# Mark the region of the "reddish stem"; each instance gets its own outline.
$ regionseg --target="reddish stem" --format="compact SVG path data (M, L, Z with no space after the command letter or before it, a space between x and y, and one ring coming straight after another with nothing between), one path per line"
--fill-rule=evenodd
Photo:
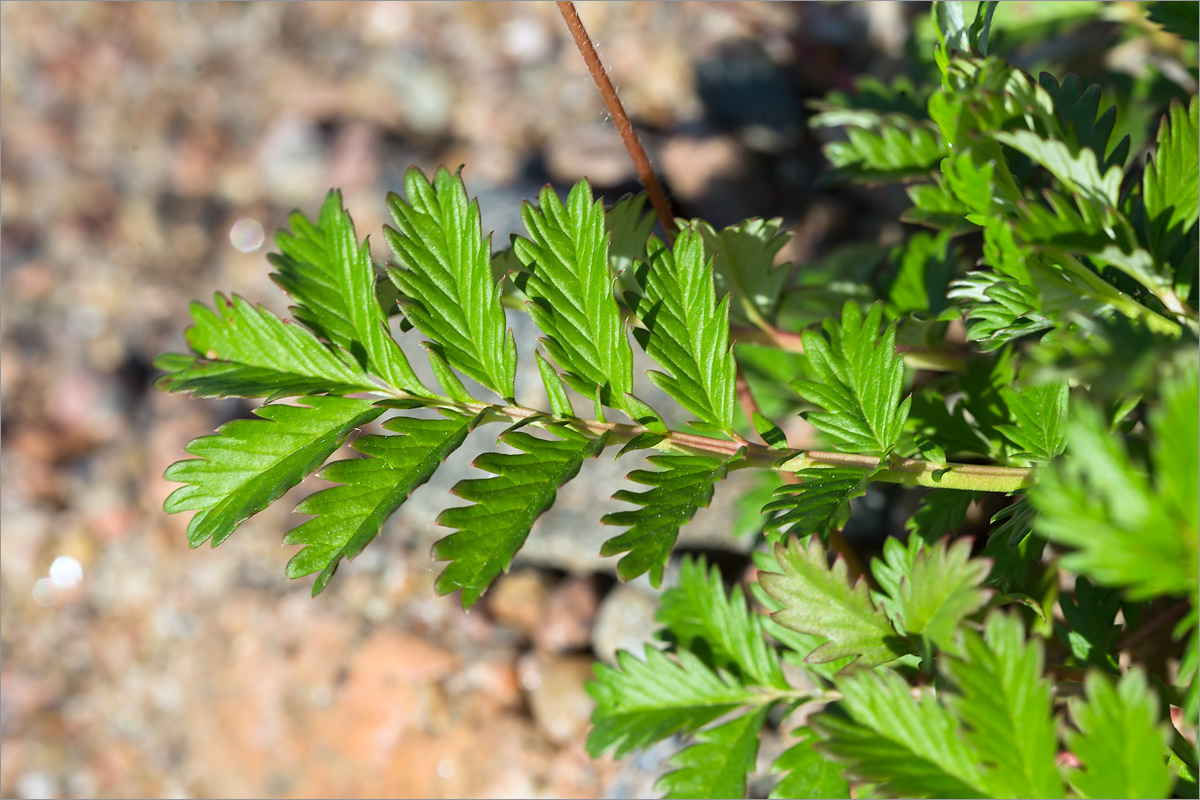
M647 156L594 47L580 19L573 3L568 0L558 0L557 5L598 89L610 115L634 164L640 180L647 192L652 205L664 230L669 243L673 241L675 232L674 215L664 192L651 166Z

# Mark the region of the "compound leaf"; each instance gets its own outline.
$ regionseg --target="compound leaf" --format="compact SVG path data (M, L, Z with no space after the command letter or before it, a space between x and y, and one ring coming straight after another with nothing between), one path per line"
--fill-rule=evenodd
M729 339L729 295L716 304L711 262L706 259L702 236L693 230L683 230L675 241L673 251L655 236L648 243L649 261L637 269L636 279L643 295L630 305L644 327L635 329L634 334L642 348L668 372L647 372L651 381L699 419L723 432L732 431L735 402L736 367Z
M992 797L1025 797L1058 798L1063 796L1063 786L1055 765L1057 742L1052 714L1051 685L1043 676L1044 656L1040 638L1028 638L1019 617L993 611L987 619L983 637L969 630L963 630L962 659L946 658L942 664L959 690L959 695L949 694L951 706L965 725L967 738L977 751L982 765L982 782Z
M700 731L696 736L696 742L672 757L669 763L677 769L664 775L655 785L656 790L665 791L668 798L745 797L747 788L747 774L754 770L761 732L770 710L770 704L720 725Z
M384 235L401 266L389 268L388 274L401 293L400 302L410 323L433 340L448 363L505 399L513 398L517 355L512 333L507 328L499 290L491 271L490 236L483 237L477 200L468 201L465 186L460 176L440 166L431 184L415 166L405 173L406 200L391 192L386 201L396 229L385 226Z
M675 733L690 733L743 705L760 703L761 697L752 690L714 672L695 655L685 650L677 652L677 662L655 648L647 647L643 661L626 651L618 651L616 668L599 663L595 666L596 680L586 683L586 689L596 702L592 717L593 728L587 739L587 752L595 759L611 748L615 748L614 756L619 759L633 750L644 748Z
M348 393L379 390L379 386L354 362L341 359L302 327L279 319L262 306L256 307L234 294L231 300L218 293L215 297L215 311L198 302L192 302L190 309L194 323L185 333L189 345L196 355L170 354L159 357L154 364L167 372L157 382L158 388L172 392L188 392L198 397L265 397L269 400L287 396L300 396L318 393Z
M617 574L621 580L629 580L648 571L652 582L656 587L661 585L663 573L681 526L687 523L700 508L707 507L717 482L724 480L730 465L742 457L740 452L728 458L672 454L648 456L647 461L660 469L656 471L634 470L627 475L627 479L652 488L644 492L634 492L622 489L613 495L614 499L638 505L638 509L608 513L601 519L603 524L629 526L628 530L606 541L601 550L602 557L628 553L617 563Z
M970 558L971 540L959 539L949 546L943 538L917 553L896 597L898 613L906 633L926 636L944 650L953 649L953 636L959 621L983 607L992 593L982 586L989 574L991 566L987 560Z
M1171 774L1165 767L1165 754L1170 735L1167 725L1159 723L1158 698L1148 687L1145 674L1140 667L1134 667L1114 685L1109 678L1097 672L1089 672L1085 681L1086 700L1076 697L1068 701L1068 708L1078 731L1066 730L1066 743L1082 764L1083 770L1069 769L1066 776L1072 787L1084 798L1125 797L1165 797L1171 788Z
M1008 387L1001 387L1000 392L1016 424L1002 424L995 426L1005 437L1023 451L1018 456L1034 462L1045 462L1062 452L1064 446L1063 427L1068 415L1068 385L1066 380L1027 388L1019 392Z
M607 442L607 436L592 440L561 424L546 427L558 440L541 439L521 431L508 431L500 436L500 441L522 451L518 454L484 453L472 465L493 474L493 478L460 480L452 492L473 504L444 510L438 518L438 524L458 530L433 544L432 559L450 562L436 580L434 589L440 596L462 589L462 606L468 610L479 598L491 582L510 566L513 558L527 537L536 518L554 503L558 488L576 475L585 459L597 456Z
M708 648L714 667L736 670L744 683L787 689L789 685L783 676L777 652L767 644L759 613L751 614L740 587L736 585L727 596L719 570L714 565L710 571L703 557L697 560L684 557L678 585L664 592L656 619L667 627L678 647L698 653L701 647Z
M211 539L214 546L221 544L243 522L269 505L321 465L355 428L378 417L383 411L365 400L327 396L301 399L301 406L267 404L254 411L260 420L235 420L221 427L215 435L201 437L188 444L186 452L198 458L175 462L164 473L165 480L188 484L175 490L164 502L165 512L196 511L187 530L190 547L197 547Z
M870 483L871 470L851 467L816 467L799 470L796 474L803 483L780 486L774 493L776 498L763 507L762 513L785 512L769 519L763 529L768 534L786 529L789 534L800 537L816 533L827 539L830 528L839 530L845 525L850 513L849 500L864 495Z
M718 232L710 223L699 219L691 221L691 227L700 233L708 252L714 258L714 277L717 294L728 294L733 298L732 313L734 317L760 326L773 320L785 284L791 273L790 264L774 266L774 259L791 237L790 233L779 234L783 219L777 218L768 221L756 218L746 220L735 226L729 226Z
M447 419L429 420L399 417L388 420L383 427L399 436L371 435L358 438L351 446L366 457L332 462L318 473L319 478L340 484L309 496L296 507L295 512L317 516L290 531L284 538L284 545L306 545L288 563L287 576L294 579L320 570L312 591L314 596L323 591L343 558L352 559L377 535L384 521L421 485L425 483L482 419L482 414L473 417L442 410Z
M780 755L771 766L771 773L786 772L781 780L774 786L769 795L770 800L781 800L795 798L850 798L849 782L840 775L841 767L817 751L814 746L818 740L808 728L801 728L794 732L803 738Z
M1160 124L1154 156L1147 161L1143 177L1143 197L1147 235L1157 259L1162 262L1170 247L1169 235L1181 235L1195 225L1200 213L1200 102L1194 94L1185 108L1177 99L1172 102L1169 111Z
M819 537L811 536L806 547L793 537L786 545L776 544L774 552L781 573L760 572L760 582L767 593L783 606L770 616L778 623L801 632L827 637L828 641L809 654L805 661L822 663L850 655L859 656L853 664L857 668L871 667L891 661L905 654L907 649L885 614L872 603L864 580L850 586L845 562L839 557L830 568L827 564L826 551Z
M297 319L322 338L351 354L363 368L394 386L416 394L426 394L425 390L413 372L403 352L387 330L387 314L376 296L376 277L368 241L359 243L351 217L343 207L341 193L333 189L327 195L315 224L298 211L288 217L292 232L281 230L275 235L280 254L268 254L268 261L279 271L270 277L298 304L291 308Z
M907 680L888 668L839 678L835 682L843 697L840 706L845 715L824 712L812 718L809 725L824 739L817 746L818 750L834 760L847 764L846 776L880 783L878 791L895 797L988 797L977 757L953 715L930 694L923 692L919 700L913 700Z
M802 335L806 360L815 379L794 381L792 385L802 397L825 411L805 413L805 419L831 437L835 450L882 455L889 453L898 441L908 414L911 398L900 401L904 370L902 357L895 352L895 323L880 334L883 306L875 302L864 319L857 303L851 300L845 303L840 326L829 317L824 324L825 336L806 330Z
M632 352L613 293L608 261L608 238L602 201L596 200L586 179L573 186L565 206L550 187L542 188L537 208L526 202L522 208L522 218L531 238L513 237L513 251L528 271L513 274L516 285L530 298L527 307L532 318L547 337L542 344L562 369L569 385L581 394L595 401L598 387L600 403L620 409L625 393L632 392Z

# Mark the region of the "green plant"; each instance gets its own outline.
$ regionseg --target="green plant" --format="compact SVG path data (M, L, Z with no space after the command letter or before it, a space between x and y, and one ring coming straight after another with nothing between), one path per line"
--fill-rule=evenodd
M701 560L683 560L679 581L661 596L662 645L597 668L591 752L624 755L676 734L693 737L659 785L672 796L743 796L765 725L788 719L797 740L774 763L776 797L915 796L952 797L1157 796L1196 793L1200 367L1197 356L1198 100L1172 101L1142 162L1130 137L1111 141L1119 110L1099 111L1100 89L1044 73L1036 81L987 51L997 4L981 3L973 19L956 3L935 3L935 86L865 84L859 95L827 97L812 124L846 129L826 150L838 179L904 183L913 205L903 219L928 226L884 256L893 269L846 293L837 258L796 275L772 263L785 238L777 224L754 219L720 231L701 220L680 221L672 244L655 237L640 195L606 208L584 180L563 201L548 188L521 212L528 233L495 257L459 174L407 172L404 198L389 194L386 239L396 258L383 281L335 191L313 221L297 212L276 239L275 280L294 302L292 323L236 297L192 306L191 354L161 356L161 389L207 397L265 397L257 415L194 441L165 477L184 484L165 501L167 512L191 511L190 544L217 543L312 472L336 485L305 498L295 510L312 516L283 539L302 548L286 567L290 578L316 573L314 595L478 426L506 424L498 440L518 452L486 454L474 463L490 477L460 481L453 492L469 504L445 510L438 521L453 531L432 549L444 566L435 588L470 607L506 568L559 488L602 452L656 451L615 498L631 505L601 520L620 529L603 547L623 581L645 573L660 586L677 535L732 469L785 477L765 506L752 601ZM891 537L865 570L839 535L857 499L879 481L926 488L904 541ZM516 346L504 309L524 308L544 334L535 358L545 388L544 406L516 400ZM685 429L635 394L630 336L659 368L647 377L689 417ZM826 449L797 451L753 398L771 396L777 420L801 408ZM388 329L390 314L419 331L438 387L421 382ZM962 533L971 509L991 509L991 525L977 542ZM321 465L347 440L362 456ZM351 435L387 413L383 434Z

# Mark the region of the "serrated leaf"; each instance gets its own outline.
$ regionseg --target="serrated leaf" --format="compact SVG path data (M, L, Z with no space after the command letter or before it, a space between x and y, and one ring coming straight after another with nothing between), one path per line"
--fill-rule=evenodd
M992 570L987 584L1007 591L1024 584L1030 565L1041 557L1045 544L1044 539L1032 533L1036 516L1036 511L1026 496L999 511L992 517L991 523L1001 523L991 531L987 544L982 555L993 560Z
M1171 787L1171 777L1165 766L1165 749L1171 737L1167 726L1159 722L1158 698L1148 687L1145 674L1140 667L1134 667L1114 686L1108 678L1096 672L1089 672L1085 680L1086 698L1070 698L1067 708L1079 732L1068 729L1065 734L1067 745L1082 764L1083 769L1068 769L1066 776L1072 787L1084 798L1127 797L1165 797Z
M926 691L918 700L912 699L908 682L891 669L879 669L836 679L836 683L843 696L840 705L847 717L824 712L810 719L810 727L822 737L817 750L846 765L847 777L879 782L878 791L894 797L988 797L978 765L978 758L952 714Z
M960 620L984 607L992 592L982 586L990 571L990 565L986 560L970 558L971 540L959 539L948 546L944 538L917 553L900 587L897 606L904 630L909 634L926 636L943 650L954 650L953 635Z
M691 230L680 231L672 250L656 237L651 237L648 244L648 263L637 268L636 279L643 295L630 305L644 327L634 329L634 336L642 347L667 373L647 372L651 381L699 419L725 432L731 431L735 406L736 366L729 341L729 296L716 303L711 261L706 260L702 236Z
M843 528L850 515L850 500L865 494L870 484L871 470L851 467L817 467L799 470L796 474L802 483L784 485L775 490L776 498L763 507L763 513L784 512L770 518L763 528L767 534L785 530L789 535L802 537L814 533L820 534L823 539L828 539L829 530Z
M904 372L903 359L895 350L895 323L880 334L883 310L882 304L873 304L865 319L855 301L846 301L840 325L827 318L825 325L825 337L807 329L802 335L806 360L814 379L796 381L791 384L803 398L825 410L804 416L810 423L831 437L833 446L836 450L885 456L895 447L907 418L912 398L900 401Z
M768 645L762 629L761 616L750 612L740 587L735 585L728 596L719 571L715 565L710 569L703 558L696 560L686 556L682 561L679 583L663 593L656 620L666 626L678 648L709 656L714 668L734 670L744 683L788 689L789 685L783 675L777 653Z
M1168 114L1163 117L1157 136L1157 146L1153 156L1147 160L1142 183L1146 233L1156 260L1162 263L1176 241L1195 225L1200 214L1200 101L1193 94L1186 109L1178 100L1172 101Z
M1021 450L1019 456L1034 463L1045 462L1061 453L1064 447L1063 428L1067 418L1069 389L1066 380L1060 382L1048 383L1018 391L1008 387L1001 388L1000 392L1011 414L1015 424L1000 424L995 428Z
M473 417L442 410L445 420L428 420L399 417L388 420L382 427L398 435L367 435L356 440L351 447L366 457L333 462L319 472L318 477L341 485L322 490L304 499L295 509L296 513L313 514L314 518L291 530L284 538L285 545L306 545L288 563L287 576L294 579L320 570L312 591L314 596L323 591L343 558L352 559L376 536L385 520L410 497L413 491L428 480L451 453L459 447L473 428L481 422L482 414Z
M165 480L188 484L175 490L163 503L166 514L197 510L188 527L189 545L194 548L211 539L214 547L220 544L245 520L267 507L318 467L332 454L355 428L378 417L384 410L374 407L370 401L330 396L304 398L301 406L265 405L254 411L260 420L235 420L221 427L215 435L201 437L189 443L186 452L198 458L175 462L164 473Z
M932 315L937 315L950 305L947 295L949 282L954 276L958 252L957 246L951 246L949 231L945 231L936 237L920 232L912 236L904 246L898 246L893 250L892 257L897 273L888 292L887 310L891 316L896 317L915 312L927 312Z
M794 732L802 737L801 741L784 751L771 766L771 773L786 773L772 789L768 797L772 800L782 800L794 798L850 798L849 782L840 775L841 767L818 752L814 746L818 740L807 728L801 728Z
M709 256L713 258L716 294L732 296L732 317L760 326L773 321L782 291L791 271L789 262L775 267L774 259L791 237L790 233L778 233L783 219L762 220L756 217L718 231L709 223L698 219L690 221L691 228L701 234Z
M618 651L616 668L600 663L595 664L596 680L586 683L586 689L596 702L592 717L592 728L586 744L588 752L594 759L614 747L614 757L621 758L633 750L642 749L675 733L690 733L735 709L748 704L757 705L762 701L757 693L710 669L696 656L685 650L677 652L677 661L653 647L647 647L643 661L626 651Z
M1040 72L1037 83L1052 97L1056 117L1065 140L1073 147L1084 147L1093 151L1100 162L1112 163L1123 166L1123 157L1118 161L1107 161L1108 143L1117 118L1117 106L1110 106L1097 117L1102 89L1099 85L1093 85L1084 90L1081 79L1075 74L1066 75L1061 84L1050 73Z
M1076 576L1074 601L1065 594L1059 596L1059 605L1066 625L1055 623L1054 630L1058 638L1070 648L1072 656L1082 664L1097 666L1112 674L1117 674L1119 666L1115 650L1122 627L1114 622L1121 607L1121 596L1119 591L1094 587L1084 576Z
M724 480L730 465L744 456L740 452L727 458L672 454L650 456L646 460L660 470L634 470L627 475L627 479L652 488L644 492L618 491L612 498L640 506L637 510L620 511L607 514L601 520L602 524L629 526L629 530L605 541L600 554L605 557L628 552L617 564L617 575L622 580L629 580L648 571L653 584L660 587L664 570L681 526L687 523L700 508L708 507L716 482Z
M218 293L214 299L215 311L195 301L190 308L194 324L184 334L195 355L167 354L156 360L156 365L167 373L157 380L158 389L173 392L188 392L197 397L265 397L271 399L320 393L342 394L366 391L377 391L380 387L352 361L344 360L323 345L304 328L279 319L262 306L256 307L234 294L231 300Z
M1194 367L1164 386L1164 409L1151 415L1149 429L1155 445L1150 457L1155 469L1153 481L1131 461L1121 440L1113 437L1099 412L1086 403L1075 406L1067 426L1067 454L1042 473L1030 496L1039 513L1035 530L1047 539L1076 549L1063 556L1063 567L1085 575L1097 584L1128 588L1130 600L1141 600L1164 594L1193 596L1197 593L1198 527L1200 499L1196 476L1200 457L1200 393Z
M834 176L861 182L894 181L928 174L947 153L935 127L926 122L916 122L898 113L885 117L878 131L855 127L846 128L847 140L831 142L823 147L823 152L835 169Z
M809 655L806 660L820 663L851 655L857 656L854 668L867 668L894 660L909 651L883 612L876 608L870 599L865 581L861 579L852 587L849 582L845 562L839 557L831 567L827 565L826 552L819 537L813 535L805 548L797 539L775 546L774 553L781 573L760 572L760 583L768 594L783 606L770 616L779 623L802 632L826 637L828 641Z
M546 427L558 440L541 439L519 430L501 434L500 441L519 450L519 454L484 453L473 463L476 468L492 473L493 478L461 480L453 489L453 493L473 504L447 509L437 519L438 524L458 530L433 544L432 559L450 562L436 580L434 589L440 596L462 589L462 606L468 610L501 572L507 570L528 535L535 520L555 502L557 489L577 474L584 460L598 455L607 442L607 436L592 440L562 425Z
M1043 676L1044 656L1040 638L1028 638L1018 616L993 611L988 617L982 638L972 631L963 631L962 659L947 658L942 665L959 690L959 695L947 694L951 706L965 725L967 738L978 754L982 767L981 783L991 797L1063 798L1063 785L1056 768L1057 741L1052 712L1051 684Z
M574 417L574 410L563 386L561 378L550 363L542 356L540 351L535 351L536 362L545 388L551 409L555 416L562 417Z
M626 289L634 288L632 273L636 262L645 261L647 241L656 221L654 213L645 210L647 195L641 193L623 197L605 212L605 228L610 234L608 254L609 270Z
M975 492L951 490L935 490L929 492L922 498L920 506L905 524L905 529L913 536L917 537L927 545L931 545L942 537L955 533L963 523L969 506L979 496Z
M432 183L414 166L405 173L406 199L390 192L386 202L396 228L385 226L384 235L401 266L388 268L388 275L401 292L401 304L407 317L415 327L441 347L441 353L450 365L507 400L513 398L517 355L512 333L508 328L500 299L501 292L491 273L490 235L483 237L477 200L469 200L461 177L440 166Z
M563 372L568 384L582 395L618 409L625 393L632 391L632 352L612 290L612 281L608 264L608 242L602 201L596 200L586 179L573 186L565 206L550 187L542 188L537 208L526 202L522 208L522 218L531 238L513 237L513 250L529 272L514 273L515 284L529 297L528 309L531 317L547 337L542 343Z
M288 217L292 231L280 230L276 235L276 244L281 253L268 255L269 261L278 271L270 276L298 304L292 309L297 319L322 338L352 355L361 367L396 387L415 394L426 393L399 346L388 333L387 314L376 296L376 276L368 242L359 243L351 217L343 207L340 191L328 192L315 225L298 211Z
M1198 9L1195 4L1174 2L1161 0L1157 2L1147 3L1148 17L1150 21L1162 26L1164 30L1194 42L1198 39Z
M717 726L700 731L696 736L696 742L671 758L670 765L679 768L662 776L655 784L655 790L666 792L667 798L696 798L745 797L747 788L747 774L754 770L761 732L770 710L768 705Z
M1110 167L1102 173L1096 154L1093 150L1083 149L1073 154L1069 145L1061 141L1043 138L1037 133L1027 130L1014 130L991 134L999 141L1021 152L1046 169L1062 182L1065 188L1074 193L1098 212L1117 207L1122 175L1121 170L1115 166Z

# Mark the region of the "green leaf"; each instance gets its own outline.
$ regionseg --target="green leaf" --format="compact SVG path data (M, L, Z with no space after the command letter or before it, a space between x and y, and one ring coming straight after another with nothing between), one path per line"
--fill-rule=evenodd
M1197 5L1190 3L1168 2L1164 0L1147 4L1149 20L1163 27L1166 31L1180 36L1196 43L1198 35L1198 20L1200 16Z
M186 331L187 342L197 356L170 354L159 357L154 364L168 373L158 379L157 388L172 392L188 392L198 397L265 397L269 400L320 393L348 393L379 390L379 386L351 360L344 360L323 345L305 329L277 318L264 307L255 307L235 294L231 301L219 293L215 297L215 311L195 301L189 307L195 324Z
M1200 392L1194 366L1163 387L1163 409L1151 415L1149 422L1154 470L1153 481L1130 460L1121 440L1112 436L1099 412L1084 402L1074 407L1067 428L1068 453L1044 472L1030 495L1039 512L1035 530L1050 541L1076 548L1063 557L1062 567L1086 575L1097 584L1128 588L1130 600L1148 599L1163 594L1193 596L1197 593L1198 521L1200 502L1197 473L1200 456Z
M954 650L953 637L959 621L984 607L992 592L982 586L990 571L990 565L986 560L970 558L971 540L959 539L949 546L944 539L917 553L895 599L904 630L913 635L924 635L944 650Z
M768 796L772 800L783 800L793 798L850 798L850 789L848 781L840 775L841 767L823 756L814 747L818 740L807 728L801 728L794 732L802 737L801 741L783 752L772 765L771 773L786 772L784 776L773 788Z
M284 545L306 545L288 563L287 576L294 578L320 571L312 589L314 597L323 591L343 558L352 559L376 536L385 520L410 497L413 491L428 480L451 453L459 447L473 428L481 422L483 413L473 417L442 410L445 420L433 420L398 417L385 422L383 427L399 436L367 435L354 441L351 447L367 457L332 462L319 472L318 477L341 485L322 490L304 499L296 508L296 513L317 515L284 536Z
M717 726L700 731L696 736L696 743L676 754L669 763L677 769L662 776L655 786L656 791L665 791L668 798L698 798L745 797L747 789L747 774L754 770L761 732L770 710L768 705Z
M361 367L396 387L415 394L427 393L413 372L403 352L388 332L387 315L376 295L376 275L367 240L359 243L351 217L344 209L340 192L333 190L328 193L315 225L298 211L289 216L292 233L281 229L276 235L276 244L281 253L268 255L269 261L278 271L270 276L298 305L291 307L297 319L322 338L352 355Z
M1028 638L1018 616L993 611L987 619L983 637L969 630L963 630L962 660L951 658L942 662L960 693L945 695L965 726L967 739L977 752L982 763L982 783L991 797L1063 798L1063 785L1056 768L1057 741L1052 713L1051 685L1043 676L1044 657L1040 638Z
M1152 158L1147 159L1142 183L1146 233L1157 262L1163 262L1174 242L1195 225L1200 213L1200 105L1197 95L1192 95L1186 110L1178 100L1172 101L1168 114L1163 118L1158 131L1156 149Z
M759 694L710 669L696 656L686 650L677 652L678 662L655 648L647 647L642 661L626 651L618 651L616 668L600 663L595 664L596 680L586 683L586 689L597 703L591 718L593 726L586 744L589 755L596 759L611 748L615 748L614 756L619 759L635 749L642 749L675 733L690 733L743 705L758 705L763 701Z
M721 295L730 294L733 302L731 313L735 319L760 326L773 321L782 291L791 273L791 263L774 266L775 258L791 237L789 232L779 233L783 219L764 220L756 217L718 231L708 222L697 219L691 221L691 228L702 235L708 256L713 258L716 293Z
M542 188L538 209L526 202L522 208L522 218L531 238L513 237L514 252L529 271L514 273L515 284L530 298L527 307L532 318L547 337L542 344L564 372L567 383L585 397L595 400L600 386L599 401L611 407L620 408L625 393L632 392L632 352L613 293L608 261L608 242L602 201L594 201L590 184L585 180L573 186L565 206L550 187Z
M953 715L930 694L923 691L920 700L912 699L907 681L889 668L837 678L836 683L843 696L840 706L846 716L825 712L810 719L810 726L823 738L817 750L846 765L846 777L878 782L878 791L894 797L988 797L978 763L978 758Z
M827 564L826 552L819 537L813 535L805 548L797 539L775 545L774 552L781 573L760 572L760 583L769 595L782 605L782 609L770 615L778 623L801 632L827 637L828 641L809 654L806 660L818 663L831 661L851 654L859 657L853 663L856 668L867 668L894 660L908 651L882 610L876 608L870 599L865 581L861 579L852 587L849 582L845 562L839 557L830 568Z
M703 557L696 560L686 556L681 563L681 572L678 585L663 593L656 619L667 627L677 647L702 655L710 655L713 668L734 670L743 683L763 685L785 690L790 687L783 675L776 651L768 645L761 626L762 615L750 613L740 587L735 585L727 597L720 572L714 564L710 571Z
M883 310L882 304L874 303L864 320L857 302L846 301L840 326L831 319L825 321L825 337L807 330L802 334L806 360L814 380L797 380L791 384L803 398L823 409L824 413L807 413L804 418L831 437L835 450L885 456L894 448L903 429L911 403L911 398L900 401L904 372L903 359L895 350L895 324L890 324L881 336L879 331Z
M785 484L774 491L776 498L762 508L763 513L784 512L770 518L764 527L764 531L769 534L785 530L790 535L801 537L814 533L820 534L823 539L828 539L829 529L843 529L850 514L850 500L865 494L870 484L871 470L851 467L816 467L799 470L795 475L803 481L799 484Z
M1119 667L1115 650L1122 627L1114 622L1121 605L1121 596L1118 591L1095 588L1084 576L1077 576L1075 583L1075 601L1065 594L1060 595L1059 604L1066 625L1054 624L1054 631L1058 638L1070 648L1072 656L1081 663L1099 667L1112 674L1116 674Z
M935 127L927 122L916 122L902 115L897 114L886 117L879 131L855 127L845 128L847 140L832 142L824 146L823 152L835 169L834 176L859 182L894 181L928 175L947 154L943 142Z
M1114 686L1110 679L1096 672L1090 672L1085 681L1086 699L1070 698L1068 707L1078 732L1068 729L1065 734L1067 744L1082 764L1083 770L1068 769L1066 776L1072 787L1084 798L1129 797L1165 797L1171 787L1171 777L1165 766L1165 753L1170 737L1168 726L1159 722L1158 698L1148 687L1145 674L1140 667L1134 667Z
M634 289L632 277L636 262L645 261L647 241L656 221L654 213L645 210L647 196L643 193L625 196L605 212L605 227L609 234L608 263L611 272L626 289Z
M1085 148L1073 154L1069 145L1061 141L1043 138L1033 131L1023 130L993 133L997 140L1023 153L1053 174L1067 190L1074 193L1100 214L1106 209L1117 208L1122 174L1118 167L1112 166L1102 173L1095 151Z
M693 230L680 231L672 252L658 237L651 237L648 245L649 261L637 269L636 279L643 295L630 305L644 327L634 329L634 336L645 351L666 370L668 374L652 371L647 373L652 382L701 420L724 432L732 431L735 402L736 366L729 341L729 296L716 303L711 262L706 260L702 237Z
M951 535L960 529L970 504L979 496L976 492L934 489L925 494L921 501L921 505L905 524L905 529L928 545L947 535Z
M1092 85L1083 91L1081 78L1073 74L1066 75L1061 84L1048 72L1041 72L1037 82L1052 98L1056 117L1065 140L1073 147L1085 147L1092 150L1099 161L1123 167L1124 155L1114 152L1118 159L1106 159L1109 140L1117 118L1117 106L1110 106L1097 118L1102 89L1099 85ZM1118 149L1127 152L1129 144L1126 140Z
M937 315L949 306L949 299L947 294L949 282L954 277L958 248L950 245L950 232L946 231L934 237L922 232L911 236L906 245L893 248L892 259L898 272L889 290L887 308L891 316L901 316L913 312L927 312L932 315Z
M574 417L574 410L563 386L561 378L550 363L542 356L540 351L535 351L535 356L538 368L546 390L549 403L555 416L562 417Z
M1016 424L1003 424L995 426L1005 437L1023 451L1017 456L1035 463L1048 461L1062 452L1065 445L1063 428L1068 415L1068 386L1066 380L1027 388L1020 392L1008 387L1001 388L1000 392Z
M577 474L584 460L598 455L607 442L607 435L593 441L561 424L546 427L558 440L541 439L520 431L510 431L501 435L500 441L519 450L520 454L485 453L475 460L473 467L492 473L493 478L460 480L452 492L473 504L444 510L436 522L458 531L434 543L432 559L450 562L436 580L434 589L440 596L462 589L462 606L468 610L479 598L493 580L509 567L515 555L526 539L536 518L554 503L558 489Z
M410 323L440 346L440 352L449 364L507 400L513 398L517 355L511 330L507 330L498 286L492 278L490 236L483 237L477 200L468 200L462 177L440 166L431 184L415 166L405 173L406 200L391 192L386 201L396 229L385 226L384 235L401 266L388 269L388 275L401 292L401 304Z
M617 575L622 580L629 580L649 571L653 585L660 586L664 569L674 545L679 530L701 508L708 507L716 482L724 480L730 465L741 459L744 453L740 452L727 458L672 454L650 456L646 460L660 470L634 470L627 475L628 480L653 488L643 492L619 490L612 498L640 506L637 510L620 511L607 514L601 520L602 524L629 526L628 530L606 541L600 552L605 557L628 552L617 564Z
M269 404L254 410L260 420L235 420L221 427L216 434L195 439L186 447L186 452L198 458L175 462L164 473L165 480L188 484L175 490L163 504L167 514L196 510L187 531L190 546L194 548L211 539L214 547L221 543L248 518L261 511L319 467L357 427L378 417L384 410L374 407L369 401L338 397L311 397L300 400L301 406Z

